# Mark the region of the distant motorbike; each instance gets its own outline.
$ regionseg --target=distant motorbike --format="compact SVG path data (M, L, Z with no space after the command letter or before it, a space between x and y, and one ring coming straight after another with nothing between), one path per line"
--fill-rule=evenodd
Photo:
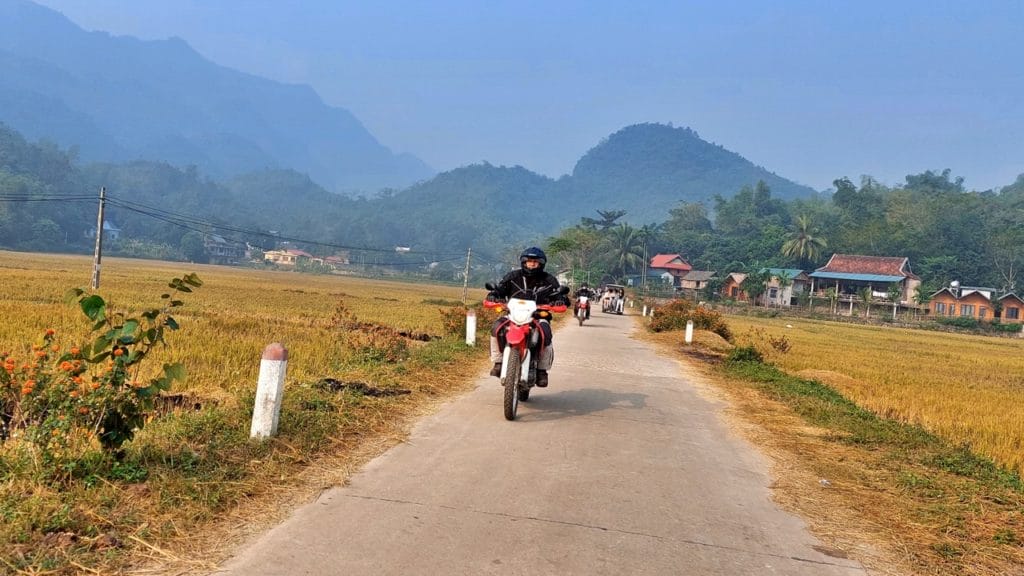
M584 295L582 295L577 298L575 314L580 326L582 326L587 317L590 308L589 297Z
M538 322L541 318L549 318L551 314L563 312L568 308L564 305L537 305L537 299L548 287L543 287L538 290L530 291L521 290L510 298L506 303L485 301L484 307L506 311L504 317L507 321L501 324L498 331L499 342L504 342L500 380L504 390L503 412L505 418L510 421L515 419L519 402L529 400L530 391L536 381L536 362L541 352L542 342L542 332ZM563 286L558 289L556 295L568 294L568 288ZM488 283L484 286L489 290L495 290L494 284Z

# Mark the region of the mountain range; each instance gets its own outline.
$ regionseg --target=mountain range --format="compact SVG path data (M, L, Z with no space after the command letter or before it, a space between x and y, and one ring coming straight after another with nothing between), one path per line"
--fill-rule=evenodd
M27 0L0 0L0 120L32 139L46 138L66 147L76 146L82 160L114 162L152 160L194 166L214 178L226 178L265 168L290 168L305 172L331 192L374 192L383 187L401 187L432 176L433 170L412 155L396 154L380 144L348 110L326 105L309 86L282 84L219 66L202 57L178 37L156 42L83 30L59 13Z
M395 154L380 144L349 111L325 105L310 87L282 84L221 67L203 58L180 39L149 41L84 31L58 13L26 0L0 0L0 121L27 140L53 141L85 167L82 184L92 189L105 185L112 193L167 210L192 208L205 217L322 241L364 246L415 245L438 251L485 245L495 255L503 245L544 237L599 210L626 210L624 221L639 224L663 221L681 201L710 203L717 196L730 197L743 188L764 180L778 199L812 197L816 191L783 178L729 150L704 140L692 129L654 123L627 126L599 142L577 162L572 172L555 180L523 168L475 164L434 175L419 159ZM173 241L172 234L164 233L161 241ZM145 225L134 233L147 234Z

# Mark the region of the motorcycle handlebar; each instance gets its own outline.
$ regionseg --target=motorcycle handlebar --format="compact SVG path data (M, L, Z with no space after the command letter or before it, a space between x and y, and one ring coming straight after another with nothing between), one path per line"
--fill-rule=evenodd
M539 305L537 310L544 310L557 313L565 312L567 309L567 305ZM506 304L503 302L497 302L486 300L483 302L484 308L503 308Z

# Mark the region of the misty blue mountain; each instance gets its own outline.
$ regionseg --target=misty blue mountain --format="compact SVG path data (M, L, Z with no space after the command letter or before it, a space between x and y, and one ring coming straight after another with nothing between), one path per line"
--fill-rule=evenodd
M226 178L266 168L287 168L307 173L325 188L337 192L373 192L384 187L401 187L430 177L433 171L415 156L395 154L376 140L348 110L327 106L310 87L278 83L222 67L203 58L179 38L151 42L83 30L57 12L25 0L0 0L0 120L31 139L45 138L65 147L76 147L81 158L88 161L122 162L141 159L196 166L211 177Z

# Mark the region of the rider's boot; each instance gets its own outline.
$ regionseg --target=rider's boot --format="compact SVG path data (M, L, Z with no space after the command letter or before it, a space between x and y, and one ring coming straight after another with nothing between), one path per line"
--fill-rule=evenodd
M502 365L499 361L493 365L493 366L489 373L489 376L500 377Z
M536 371L536 375L535 386L543 388L548 386L548 374L546 370L538 370Z

